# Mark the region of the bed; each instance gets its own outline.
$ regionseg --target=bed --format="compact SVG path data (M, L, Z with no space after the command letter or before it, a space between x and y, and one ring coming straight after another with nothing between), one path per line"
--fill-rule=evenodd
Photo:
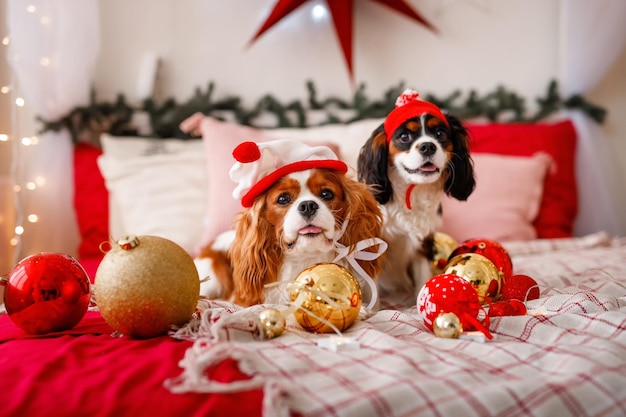
M116 334L94 307L71 330L45 335L29 335L15 326L6 314L0 315L0 356L4 384L0 395L1 415L76 416L93 415L292 416L624 416L626 411L626 240L602 231L584 236L572 236L577 212L577 192L574 171L576 133L571 121L559 121L525 124L469 123L479 185L475 197L466 203L444 202L444 232L460 242L479 236L501 242L512 258L514 273L531 275L538 283L541 297L526 302L528 315L492 317L489 329L494 340L468 337L453 339L437 337L423 324L413 299L401 304L383 302L383 308L367 318L357 320L344 334L358 341L359 349L329 350L317 345L330 335L307 332L290 316L284 334L266 341L249 320L269 305L242 308L221 300L199 300L199 312L212 324L193 334L173 331L168 335L146 339L134 339ZM101 148L81 143L75 150L75 207L82 240L78 256L92 280L103 255L100 244L124 233L161 235L175 241L191 254L228 226L238 205L227 197L231 188L226 171L234 145L243 140L267 140L281 137L329 144L354 168L359 147L380 122L379 118L307 128L261 129L204 116L195 116L203 137L189 140L101 135Z

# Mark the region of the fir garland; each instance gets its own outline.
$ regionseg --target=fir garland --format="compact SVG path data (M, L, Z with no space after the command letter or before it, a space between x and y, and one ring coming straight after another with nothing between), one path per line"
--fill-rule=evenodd
M276 116L277 123L275 127L310 127L306 113L311 110L322 111L327 119L320 124L346 123L369 118L383 118L393 109L396 98L405 88L404 82L388 89L379 100L370 100L365 91L365 85L361 84L350 101L334 97L319 99L314 84L310 81L306 83L308 98L303 105L300 99L284 104L271 95L262 96L251 109L243 105L241 98L233 96L218 99L214 98L215 85L211 81L205 90L197 88L190 100L180 104L171 98L160 104L151 99L145 100L140 107L129 105L121 93L113 103L97 101L94 91L91 95L90 105L74 108L68 115L55 120L38 119L43 125L41 132L68 129L75 144L85 142L99 145L99 134L106 132L118 136L138 136L137 128L132 124L133 115L138 111L149 115L151 131L149 137L191 139L179 129L180 122L197 112L220 118L223 112L230 112L238 124L256 127L255 120L265 112ZM544 97L537 98L538 110L529 116L523 96L500 86L493 91L482 95L473 90L464 96L459 89L443 98L427 93L423 97L462 119L485 118L493 122L537 122L563 109L579 109L598 123L603 123L607 110L587 101L582 95L574 95L565 99L560 96L557 83L554 79L549 84ZM348 111L352 116L347 118L338 116L337 110Z

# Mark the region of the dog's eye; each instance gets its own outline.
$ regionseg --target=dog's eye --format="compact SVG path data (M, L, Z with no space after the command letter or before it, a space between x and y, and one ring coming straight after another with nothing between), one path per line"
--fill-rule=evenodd
M411 135L407 132L403 132L399 135L398 139L400 142L405 143L409 142L411 139Z
M276 202L279 206L285 206L289 205L292 201L292 200L291 196L287 193L282 193L284 194L280 194L277 199Z
M441 129L440 129L436 131L436 135L437 139L442 140L447 140L448 136L448 134L445 130Z
M329 201L333 199L334 198L334 194L331 190L325 189L323 189L320 194L320 197L325 201Z

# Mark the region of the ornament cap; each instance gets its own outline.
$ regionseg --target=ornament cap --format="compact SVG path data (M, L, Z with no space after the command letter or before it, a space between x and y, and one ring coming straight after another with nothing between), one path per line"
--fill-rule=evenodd
M139 240L137 236L133 235L126 235L117 240L117 244L119 245L121 249L125 250L129 250L134 248L138 246L139 244Z

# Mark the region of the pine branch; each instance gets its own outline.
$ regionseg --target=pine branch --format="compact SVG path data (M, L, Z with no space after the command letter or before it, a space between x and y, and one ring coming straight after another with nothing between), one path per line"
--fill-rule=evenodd
M306 87L308 97L303 101L297 100L284 104L270 94L263 96L251 107L244 106L240 97L230 95L220 99L215 98L215 86L213 82L208 83L206 89L197 88L191 98L180 104L171 98L160 104L151 99L145 100L141 106L130 106L121 93L114 102L99 102L93 89L89 105L76 107L66 115L56 120L37 119L42 125L40 133L68 129L75 143L84 142L99 144L99 135L104 132L119 136L126 135L137 135L137 128L131 125L135 112L144 112L148 114L152 131L151 137L163 138L172 137L186 139L191 137L180 130L179 124L188 117L197 112L220 118L220 112L230 112L237 123L255 127L255 122L264 112L276 116L276 127L307 127L307 113L312 110L325 112L327 118L320 124L343 123L370 118L383 118L394 108L396 99L405 89L404 82L391 87L378 100L368 97L365 84L360 85L350 101L331 96L320 100L314 82L308 81ZM524 98L515 92L499 86L493 91L482 95L471 89L465 96L459 89L441 98L431 94L423 94L424 99L432 102L452 114L462 119L484 117L493 122L519 122L530 123L540 121L563 109L579 109L598 123L603 123L607 115L606 109L592 103L580 95L574 95L564 100L560 95L557 82L553 80L548 85L545 95L536 99L538 108L534 114L528 115ZM337 110L353 110L353 116L346 120L337 115Z

